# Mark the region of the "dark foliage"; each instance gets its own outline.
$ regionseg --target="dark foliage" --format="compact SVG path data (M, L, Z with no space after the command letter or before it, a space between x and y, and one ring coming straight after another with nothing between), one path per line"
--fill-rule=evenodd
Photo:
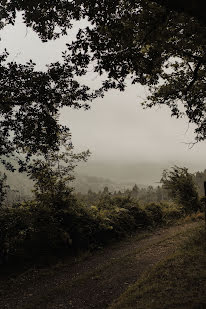
M14 62L8 63L6 50L0 57L0 94L1 98L0 107L1 120L0 139L0 154L5 156L14 155L18 152L26 152L27 157L39 152L45 154L49 146L55 149L59 148L58 134L69 130L58 123L58 111L63 106L68 106L76 108L88 108L88 102L112 88L124 90L129 76L133 84L138 83L148 86L150 93L145 106L166 105L170 108L173 116L180 117L185 113L189 121L196 124L196 141L205 139L206 126L205 115L205 62L206 28L197 19L173 10L169 7L146 0L131 1L127 0L104 1L84 0L75 1L55 0L49 1L3 0L0 5L0 29L9 24L14 24L17 12L22 12L25 24L36 32L43 41L55 39L61 35L65 35L72 25L73 21L84 18L88 20L88 26L84 29L80 29L74 41L67 45L68 49L63 55L62 62L50 64L45 72L36 72L34 63L18 64ZM86 85L81 85L78 81L78 76L85 75L92 65L99 75L104 75L105 79L100 90L92 93ZM5 158L1 157L2 161L10 168ZM179 108L180 102L184 108Z
M86 207L76 200L72 194L67 196L67 200L63 200L57 205L44 205L39 201L27 202L16 205L12 207L0 209L0 264L8 262L15 263L25 260L35 262L42 258L46 259L50 256L60 256L63 254L73 254L86 249L92 250L113 241L117 240L138 230L142 230L159 226L173 222L183 215L179 210L177 206L172 208L166 204L150 204L144 208L140 207L138 203L127 197L114 197L103 199L100 204L96 206Z
M7 178L5 174L2 174L0 171L0 207L2 207L3 202L5 198L7 191L8 185L6 185L6 180Z
M174 200L176 200L179 204L183 206L185 212L187 213L191 213L199 210L200 206L197 189L194 182L193 177L193 175L189 173L187 168L182 168L175 166L169 170L165 170L162 177L161 182L162 182L164 187L169 191Z

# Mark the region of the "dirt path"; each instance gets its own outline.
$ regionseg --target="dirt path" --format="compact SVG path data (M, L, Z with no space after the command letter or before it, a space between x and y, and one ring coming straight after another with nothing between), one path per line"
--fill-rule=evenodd
M0 309L55 309L59 308L66 309L87 309L91 308L100 309L104 309L123 293L129 285L137 281L144 272L149 270L154 265L175 252L177 248L189 233L189 231L201 224L196 222L174 227L160 229L149 235L143 234L131 237L114 245L94 254L74 263L65 263L52 268L41 270L33 270L20 276L14 280L10 280L3 285L0 285Z

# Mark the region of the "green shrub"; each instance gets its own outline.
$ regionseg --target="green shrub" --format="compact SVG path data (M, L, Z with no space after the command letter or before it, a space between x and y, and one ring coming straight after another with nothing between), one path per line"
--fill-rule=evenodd
M24 244L30 232L31 226L32 226L31 221L31 217L27 209L19 208L1 208L0 211L0 262L2 263L9 258L7 256L14 256L20 252L21 248Z
M68 200L59 201L59 207L52 207L36 201L18 204L11 208L4 208L0 209L0 263L6 262L7 258L13 261L26 258L31 259L36 259L42 256L47 256L64 252L78 252L79 250L92 249L114 240L118 239L139 229L145 229L170 222L181 216L180 207L174 204L164 203L150 203L143 208L129 197L106 197L97 206L86 207L69 195Z
M160 203L163 213L163 220L165 224L170 224L185 216L185 212L184 207L174 202L162 202Z
M145 211L141 209L137 201L134 201L131 197L119 196L112 197L106 197L106 201L102 200L100 202L97 206L97 209L99 209L99 213L102 219L105 223L105 227L108 226L108 228L104 229L104 233L108 235L108 237L113 238L119 238L138 229L147 228L149 224L149 220Z
M150 203L145 206L145 210L149 219L149 221L150 225L154 226L161 225L163 222L163 213L161 205L156 203Z

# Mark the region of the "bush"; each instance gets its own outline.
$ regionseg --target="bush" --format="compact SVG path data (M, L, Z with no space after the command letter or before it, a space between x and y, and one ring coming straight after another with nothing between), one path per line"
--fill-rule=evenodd
M31 223L31 217L29 212L27 209L19 208L1 208L0 211L0 264L8 260L8 257L18 255L20 250L25 245L25 241L29 235L32 224Z
M149 222L146 212L142 210L138 203L130 197L121 196L109 197L107 196L104 203L104 199L100 201L100 203L96 206L99 212L101 219L104 223L104 235L106 234L108 238L118 239L127 234L139 229L148 228Z
M149 219L150 225L154 226L161 225L163 222L163 215L162 206L161 208L160 204L154 203L150 203L145 206L145 210Z
M145 229L170 222L180 217L181 213L180 209L176 206L166 203L150 203L143 208L129 197L106 197L97 206L86 207L79 202L73 197L70 196L67 201L63 200L59 208L44 205L36 201L19 204L11 208L4 208L0 209L0 262L3 263L8 259L15 262L16 259L38 259L39 257L60 254L64 252L71 253L86 249L93 249L111 241L118 239L139 229Z
M169 224L173 223L185 215L184 207L183 206L178 204L174 202L161 202L160 205L162 209L163 213L163 220L164 224Z
M149 225L154 227L157 226L165 225L173 223L185 215L184 207L174 202L162 201L164 202L156 203L151 203L144 205L144 209L147 214L148 219L149 221Z

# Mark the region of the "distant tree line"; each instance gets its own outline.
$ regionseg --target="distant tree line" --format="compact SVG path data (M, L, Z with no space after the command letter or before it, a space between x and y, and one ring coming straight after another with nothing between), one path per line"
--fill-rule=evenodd
M105 186L103 190L100 190L98 193L91 190L93 189L89 189L87 194L83 194L79 192L77 193L76 194L77 198L83 202L87 205L95 205L100 199L104 199L106 196L117 197L117 196L122 197L129 197L136 201L143 203L156 202L165 201L169 200L169 194L168 190L159 185L157 187L149 186L145 188L141 188L136 184L135 184L132 189L126 189L122 191L121 190L115 191L110 191L108 186Z

